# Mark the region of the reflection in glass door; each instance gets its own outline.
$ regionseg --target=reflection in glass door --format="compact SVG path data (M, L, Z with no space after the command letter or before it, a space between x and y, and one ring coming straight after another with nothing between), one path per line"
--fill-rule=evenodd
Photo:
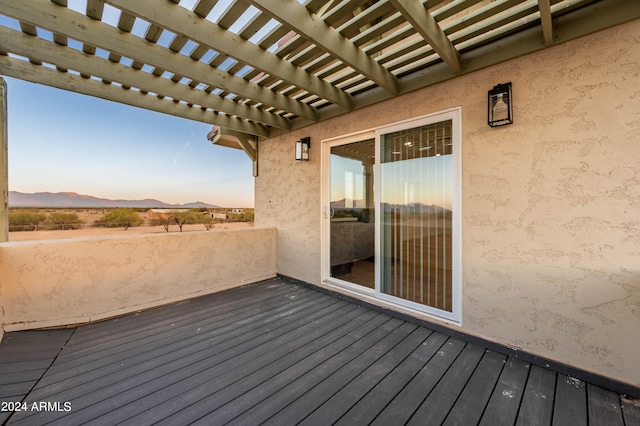
M375 139L366 140L330 147L330 239L330 276L344 281L373 289L375 285L375 218L374 189Z
M452 239L453 188L452 179L452 119L380 135L380 232L381 272L380 293L444 311L453 312L452 298L453 292L452 262L453 258Z

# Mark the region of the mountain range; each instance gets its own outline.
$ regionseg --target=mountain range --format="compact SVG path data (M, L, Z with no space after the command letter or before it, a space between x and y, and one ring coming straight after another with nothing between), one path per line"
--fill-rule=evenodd
M115 208L119 207L140 208L170 208L174 207L189 208L216 208L220 206L213 205L199 201L185 204L170 204L154 199L132 200L114 200L102 198L70 192L53 193L49 192L29 193L23 193L15 191L9 191L9 207L47 207L70 208Z

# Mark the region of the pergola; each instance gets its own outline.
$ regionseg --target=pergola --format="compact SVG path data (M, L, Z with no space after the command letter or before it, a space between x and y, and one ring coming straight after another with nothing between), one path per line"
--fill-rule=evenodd
M69 8L67 0L0 0L0 14L13 19L14 25L0 26L0 74L215 125L220 133L234 138L217 138L219 143L242 148L256 161L256 142L287 132L554 45L640 17L640 2L633 0L310 0L297 2L292 0L86 0L86 8L80 12ZM1 151L6 154L6 126ZM6 157L3 170L6 189Z

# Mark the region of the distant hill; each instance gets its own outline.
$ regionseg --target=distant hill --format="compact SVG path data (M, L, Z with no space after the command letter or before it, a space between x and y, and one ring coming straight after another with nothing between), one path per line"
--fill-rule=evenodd
M36 193L23 193L15 191L9 191L9 207L47 207L70 208L115 208L119 207L142 208L170 208L174 207L191 208L217 208L218 206L202 202L194 202L181 205L179 204L170 204L155 199L133 200L113 200L95 197L88 195L79 194L72 192L52 193L48 192Z

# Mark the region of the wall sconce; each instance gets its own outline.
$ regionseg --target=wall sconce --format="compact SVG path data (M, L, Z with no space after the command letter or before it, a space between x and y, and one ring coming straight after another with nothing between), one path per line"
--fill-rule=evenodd
M510 82L496 85L493 89L488 92L488 125L492 127L496 127L514 123L513 121L512 84Z
M304 137L299 140L296 143L295 159L302 161L309 161L310 137Z

